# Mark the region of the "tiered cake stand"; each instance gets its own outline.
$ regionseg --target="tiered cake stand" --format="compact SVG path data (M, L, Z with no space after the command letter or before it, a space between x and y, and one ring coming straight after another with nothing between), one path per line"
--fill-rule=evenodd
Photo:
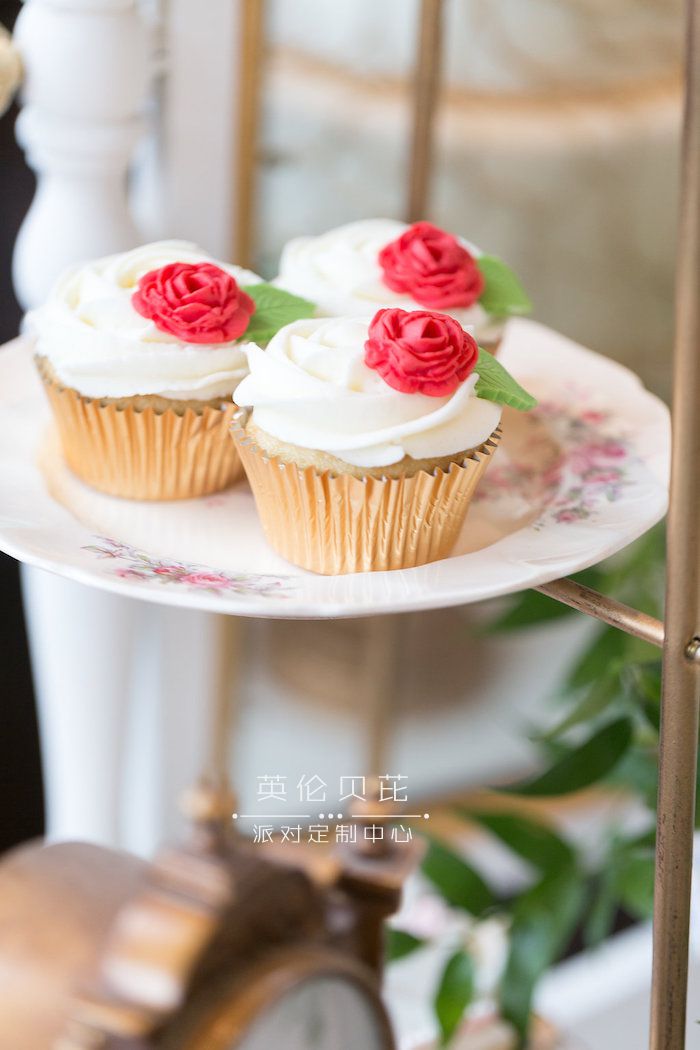
M242 616L333 617L395 612L462 604L534 587L664 648L651 1029L650 1050L682 1050L685 1044L688 938L700 688L700 412L700 0L688 0L687 69L674 397L674 430L665 623L561 578L621 549L661 517L666 503L669 450L667 412L629 372L534 324L513 324L503 351L506 364L541 400L531 418L506 417L505 437L451 558L411 571L337 578L313 577L281 562L265 545L246 486L199 503L153 506L111 500L87 491L68 474L60 461L26 347L18 344L0 354L0 548L25 562L75 582L75 602L70 603L64 578L52 601L49 575L27 573L27 607L38 683L51 830L67 826L76 832L104 825L125 736L122 698L134 667L135 635L140 635L140 664L151 662L167 712L163 750L185 760L211 693L221 693L221 664L214 651L208 666L204 639L223 636L200 628L202 615L222 626ZM426 216L435 107L440 78L442 0L421 0L420 48L416 66L409 218ZM250 247L263 4L250 0L241 34L241 107L237 260L245 262ZM38 243L41 226L35 213L21 244L19 272L25 300L39 301L44 292L44 278L56 265L86 255L87 224L71 222L80 239L45 237L29 266L31 238ZM124 82L125 112L109 138L111 192L116 192L115 159L129 150L140 77L131 70ZM177 607L177 628L161 617L155 639L147 616L148 602ZM135 800L137 809L163 789L161 769ZM45 192L54 160L42 149L38 175ZM76 809L94 818L80 826L72 818ZM74 201L84 198L82 181L76 179ZM120 195L112 212L127 215ZM176 690L190 702L172 703Z

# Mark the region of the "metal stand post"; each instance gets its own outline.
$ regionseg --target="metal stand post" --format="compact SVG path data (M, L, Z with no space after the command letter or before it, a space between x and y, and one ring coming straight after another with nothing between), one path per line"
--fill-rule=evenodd
M674 368L672 473L667 548L667 580L658 807L654 921L654 943L650 1043L651 1050L682 1050L685 1042L691 878L695 806L700 686L700 666L697 661L700 629L700 263L700 0L687 0L686 89L682 160L682 191L677 262L676 337Z
M265 0L240 0L239 53L240 72L237 80L238 106L238 133L236 147L236 187L234 201L234 260L240 266L253 267L253 246L256 222L257 159L261 116L262 69L264 60L264 38Z
M412 222L425 218L432 170L434 119L439 88L442 47L442 28L443 0L421 0L419 33L413 89L414 99L410 171L408 193L407 220Z

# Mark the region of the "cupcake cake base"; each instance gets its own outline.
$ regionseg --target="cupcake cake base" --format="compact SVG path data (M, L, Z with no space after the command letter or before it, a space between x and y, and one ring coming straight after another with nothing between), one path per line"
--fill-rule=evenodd
M252 489L267 541L283 558L303 568L324 575L382 571L414 567L447 557L454 546L475 490L501 438L500 426L484 444L457 457L447 466L395 477L343 474L296 464L268 454L245 429L244 417L234 417L232 433Z
M38 358L38 368L53 411L64 455L71 470L84 482L107 494L139 500L177 500L202 496L227 488L242 472L241 462L228 434L235 406L176 402L172 408L159 403L155 407L142 398L117 401L91 399L63 386L53 378L46 362Z

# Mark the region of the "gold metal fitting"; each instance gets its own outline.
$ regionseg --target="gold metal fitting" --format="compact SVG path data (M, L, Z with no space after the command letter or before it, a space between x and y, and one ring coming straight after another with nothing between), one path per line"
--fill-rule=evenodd
M685 649L685 656L688 661L698 664L700 664L700 637L694 637L688 644Z

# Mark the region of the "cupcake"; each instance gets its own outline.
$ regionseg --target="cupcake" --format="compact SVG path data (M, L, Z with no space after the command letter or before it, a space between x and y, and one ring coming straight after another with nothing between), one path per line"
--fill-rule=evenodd
M53 410L66 462L77 476L99 490L126 498L162 500L200 496L227 487L242 470L228 433L233 408L231 397L247 370L245 348L253 342L263 345L281 325L313 311L313 306L261 281L255 273L216 261L190 243L166 240L73 269L60 278L44 305L26 315L26 330L33 339L36 362Z
M473 332L479 344L492 352L496 352L507 317L529 313L531 305L516 276L500 259L485 254L474 245L427 222L419 222L412 225L389 219L372 219L348 224L315 237L300 237L289 242L282 252L279 275L274 284L295 294L309 298L317 304L317 316L353 316L371 318L380 307L395 307L407 310L429 309L448 314Z
M527 411L535 402L453 318L432 311L380 310L370 322L362 318L322 318L299 320L278 331L265 352L253 346L246 349L250 371L234 396L241 411L234 417L232 432L252 488L267 540L287 560L317 573L334 574L408 568L447 557L455 543L476 487L496 449L500 436L500 416L504 403Z

